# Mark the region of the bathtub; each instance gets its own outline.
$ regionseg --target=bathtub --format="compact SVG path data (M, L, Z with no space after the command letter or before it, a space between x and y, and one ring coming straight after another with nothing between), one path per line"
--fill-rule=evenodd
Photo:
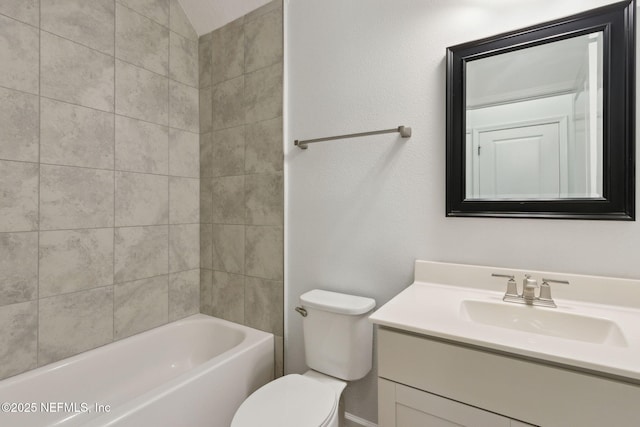
M0 426L23 427L55 426L72 427L78 426L103 427L109 426L128 427L228 427L237 408L249 394L272 379L274 374L274 338L271 334L201 314L197 314L186 318L66 359L4 380L0 382Z

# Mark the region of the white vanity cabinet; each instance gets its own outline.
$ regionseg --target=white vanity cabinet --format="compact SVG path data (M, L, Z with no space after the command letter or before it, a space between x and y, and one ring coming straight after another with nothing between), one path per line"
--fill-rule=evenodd
M600 427L608 425L619 427L640 427L640 387L632 384L501 353L463 345L386 327L378 327L379 427L442 427L446 426L491 427L520 427L532 425L548 427Z

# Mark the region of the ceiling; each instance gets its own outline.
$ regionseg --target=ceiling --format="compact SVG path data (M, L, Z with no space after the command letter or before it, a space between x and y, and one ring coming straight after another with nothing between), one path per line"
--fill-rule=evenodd
M199 36L206 34L226 24L269 2L271 0L178 0L198 35Z

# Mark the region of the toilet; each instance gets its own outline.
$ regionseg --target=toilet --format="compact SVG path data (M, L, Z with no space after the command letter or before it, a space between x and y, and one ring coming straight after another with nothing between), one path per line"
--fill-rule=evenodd
M303 315L303 328L306 364L311 369L302 375L290 374L277 379L263 386L248 397L241 405L234 416L231 427L338 427L341 415L340 397L348 381L362 379L372 368L372 344L373 328L366 315L375 307L375 299L321 290L312 290L300 296L301 306L295 309Z

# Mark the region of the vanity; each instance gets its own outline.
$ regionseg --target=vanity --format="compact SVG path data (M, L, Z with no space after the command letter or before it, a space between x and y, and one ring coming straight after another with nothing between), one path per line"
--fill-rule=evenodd
M416 261L415 282L371 315L370 320L378 326L378 405L380 427L469 426L475 427L521 426L569 427L640 426L640 280L623 279L423 261ZM549 307L514 301L513 287L506 277L496 277L491 275L513 276L517 286L517 294L522 296L524 279L532 287L550 283L550 298L557 307Z

